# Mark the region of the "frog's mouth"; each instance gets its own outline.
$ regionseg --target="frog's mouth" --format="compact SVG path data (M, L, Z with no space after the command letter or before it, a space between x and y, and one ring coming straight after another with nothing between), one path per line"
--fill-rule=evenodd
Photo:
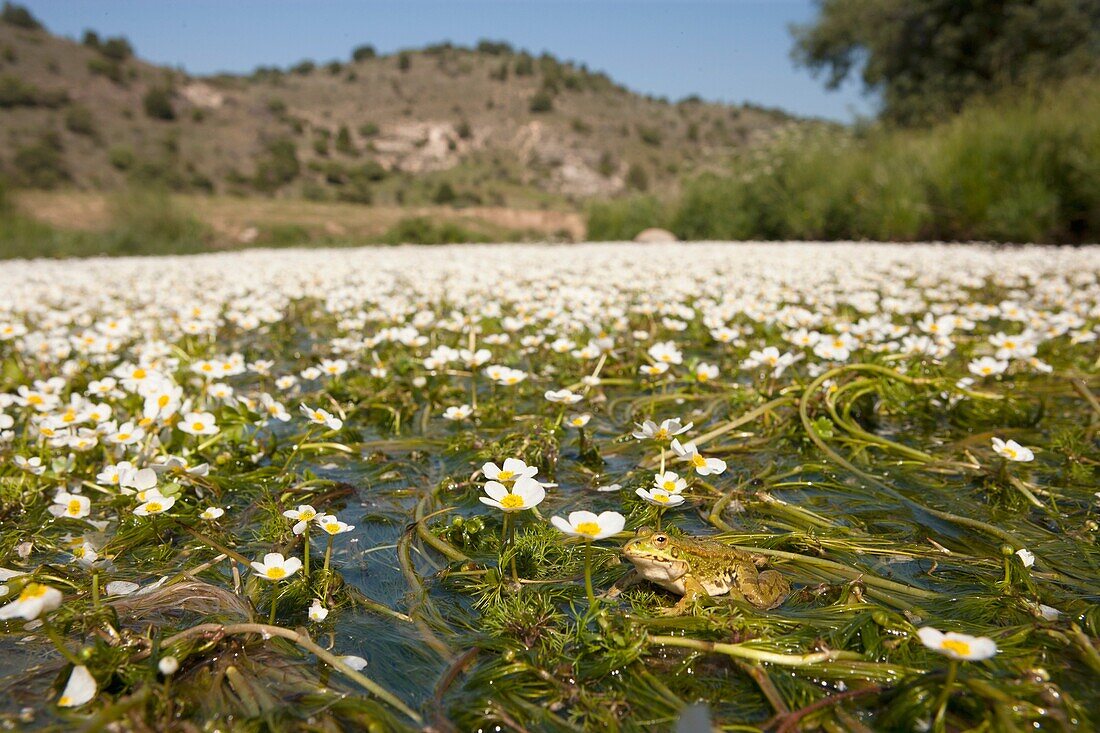
M678 560L648 552L638 550L630 547L624 554L634 564L639 575L647 580L655 582L668 582L677 580L688 572L688 563L682 560Z

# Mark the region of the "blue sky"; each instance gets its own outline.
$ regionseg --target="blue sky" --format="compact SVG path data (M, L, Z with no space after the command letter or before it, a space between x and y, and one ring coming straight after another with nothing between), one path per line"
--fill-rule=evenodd
M482 38L505 40L518 47L583 62L635 90L676 99L695 93L709 99L780 107L799 114L851 121L854 114L870 114L874 105L854 84L833 93L790 61L789 24L813 18L813 0L171 0L21 0L55 33L77 37L88 27L104 35L126 34L142 58L200 74L222 71L245 72L260 64L285 66L305 58L321 61L348 57L352 48L367 42L383 53L447 40L467 46Z

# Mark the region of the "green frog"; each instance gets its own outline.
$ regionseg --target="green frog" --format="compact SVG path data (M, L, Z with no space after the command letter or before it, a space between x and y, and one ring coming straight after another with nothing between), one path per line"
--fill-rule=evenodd
M733 598L743 600L762 610L774 609L784 602L790 591L789 581L776 570L759 571L755 556L716 541L698 538L672 536L664 532L644 529L624 546L623 553L634 565L639 576L683 597L673 608L663 610L668 616L685 613L693 600L699 597L729 594Z

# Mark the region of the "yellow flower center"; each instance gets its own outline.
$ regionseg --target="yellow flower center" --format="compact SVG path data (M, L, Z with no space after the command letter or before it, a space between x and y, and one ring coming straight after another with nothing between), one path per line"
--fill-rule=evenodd
M512 480L515 476L515 472L505 470L501 470L498 474L497 479L499 481L504 482Z
M43 403L43 399L38 395L31 395L27 397L27 403L34 405L38 405Z
M165 394L159 397L157 403L160 408L164 408L168 405L170 401L170 397Z
M79 514L81 510L81 502L77 499L72 499L67 503L67 508L68 514L73 515Z
M271 567L267 569L266 574L268 578L276 580L281 579L286 576L286 571L281 567Z
M676 486L676 482L672 481L666 481L662 483L662 488L670 493L673 492Z
M59 699L59 703L58 701L59 706L64 707L70 706L72 703L72 697L63 695Z
M36 583L29 583L22 591L18 599L22 601L44 596L48 590L47 586Z
M959 656L965 657L970 655L970 644L963 641L951 639L946 639L941 642L941 648L952 652Z
M696 468L705 467L706 463L706 459L700 454L696 453L692 456L691 461Z
M600 527L598 523L589 521L590 522L582 522L576 525L575 529L578 533L586 536L593 537L600 533Z
M516 509L524 507L524 499L519 495L508 493L501 500L501 505L507 509Z
M662 494L652 494L651 496L654 501L661 503L668 503L669 499L668 495Z
M152 513L158 513L163 510L163 506L161 503L153 501L148 503L146 507L147 512Z
M666 440L670 437L667 429L661 428L656 432L654 436L654 440Z
M131 439L131 433L120 433L115 437L119 441L125 441Z
M143 379L147 376L147 372L143 369L139 368L133 371L132 376L135 379Z
M1017 456L1017 451L1008 447L1001 449L1004 456L1010 459L1015 459Z
M200 421L196 421L192 423L192 429L198 431L205 430L205 424Z

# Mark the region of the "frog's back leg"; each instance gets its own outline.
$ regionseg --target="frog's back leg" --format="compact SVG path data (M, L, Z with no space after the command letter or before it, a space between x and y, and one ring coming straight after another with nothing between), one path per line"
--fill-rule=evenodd
M759 573L755 583L744 584L740 589L746 600L754 606L763 610L770 610L776 608L784 602L790 593L790 587L789 582L782 574L775 570L767 570Z

